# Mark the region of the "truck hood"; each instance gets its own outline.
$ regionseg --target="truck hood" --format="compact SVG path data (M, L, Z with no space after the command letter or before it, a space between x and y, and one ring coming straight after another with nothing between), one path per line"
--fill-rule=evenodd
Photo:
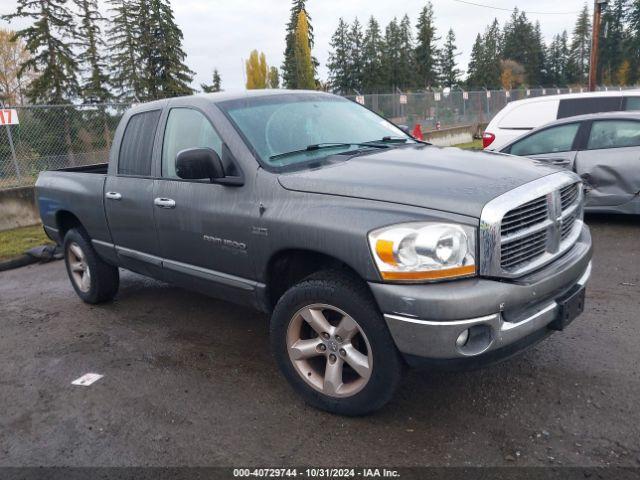
M279 175L279 183L288 190L376 200L434 209L479 218L485 204L496 197L523 184L559 171L542 162L498 153L465 151L457 148L442 148L433 146L418 145L399 147L361 156L320 168Z

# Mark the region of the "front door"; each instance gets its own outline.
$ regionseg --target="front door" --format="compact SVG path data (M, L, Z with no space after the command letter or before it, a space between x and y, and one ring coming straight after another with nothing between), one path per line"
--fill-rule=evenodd
M577 142L576 142L581 125L580 123L570 123L552 127L536 132L524 137L511 146L509 152L514 155L525 156L531 158L564 168L572 169L577 153Z
M195 108L179 107L171 109L167 117L162 148L161 178L156 180L154 188L155 216L164 268L164 275L167 280L216 296L227 298L231 296L243 302L245 298L253 298L255 288L253 264L250 259L251 249L251 219L259 214L250 188L212 183L208 180L183 180L177 177L175 165L177 154L184 149L208 147L216 151L220 157L224 157L222 140L205 114Z
M128 122L119 149L117 171L108 174L105 186L105 209L110 231L122 266L146 275L157 276L161 275L162 271L154 219L153 196L154 181L151 172L154 140L161 110L153 110L133 115Z

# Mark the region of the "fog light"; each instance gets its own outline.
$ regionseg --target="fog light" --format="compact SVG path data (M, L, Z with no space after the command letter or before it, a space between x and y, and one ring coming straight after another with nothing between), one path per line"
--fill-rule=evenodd
M466 329L459 335L456 341L456 346L459 348L464 346L467 342L469 338L469 329Z

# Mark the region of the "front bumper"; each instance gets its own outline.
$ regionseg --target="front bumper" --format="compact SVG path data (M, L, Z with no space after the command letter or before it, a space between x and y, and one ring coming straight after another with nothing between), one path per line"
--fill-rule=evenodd
M516 281L504 281L482 278L427 285L410 285L370 284L372 290L398 349L409 359L426 358L438 363L453 361L458 364L475 363L483 358L495 358L501 352L514 354L514 347L518 346L520 350L531 344L533 339L543 338L549 331L547 326L558 317L559 306L556 300L574 289L584 287L590 277L592 249L590 233L585 226L578 241L568 253L543 269ZM465 346L456 345L456 341L461 333L468 329L473 334Z

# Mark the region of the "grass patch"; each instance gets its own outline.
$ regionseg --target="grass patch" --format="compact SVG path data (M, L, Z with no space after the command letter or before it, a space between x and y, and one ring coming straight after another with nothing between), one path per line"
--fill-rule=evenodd
M23 227L0 232L0 261L4 261L21 255L31 248L42 245L53 243L45 234L41 225Z
M483 143L481 139L478 139L471 142L455 145L453 146L455 147L463 149L472 150L482 150L483 148Z

